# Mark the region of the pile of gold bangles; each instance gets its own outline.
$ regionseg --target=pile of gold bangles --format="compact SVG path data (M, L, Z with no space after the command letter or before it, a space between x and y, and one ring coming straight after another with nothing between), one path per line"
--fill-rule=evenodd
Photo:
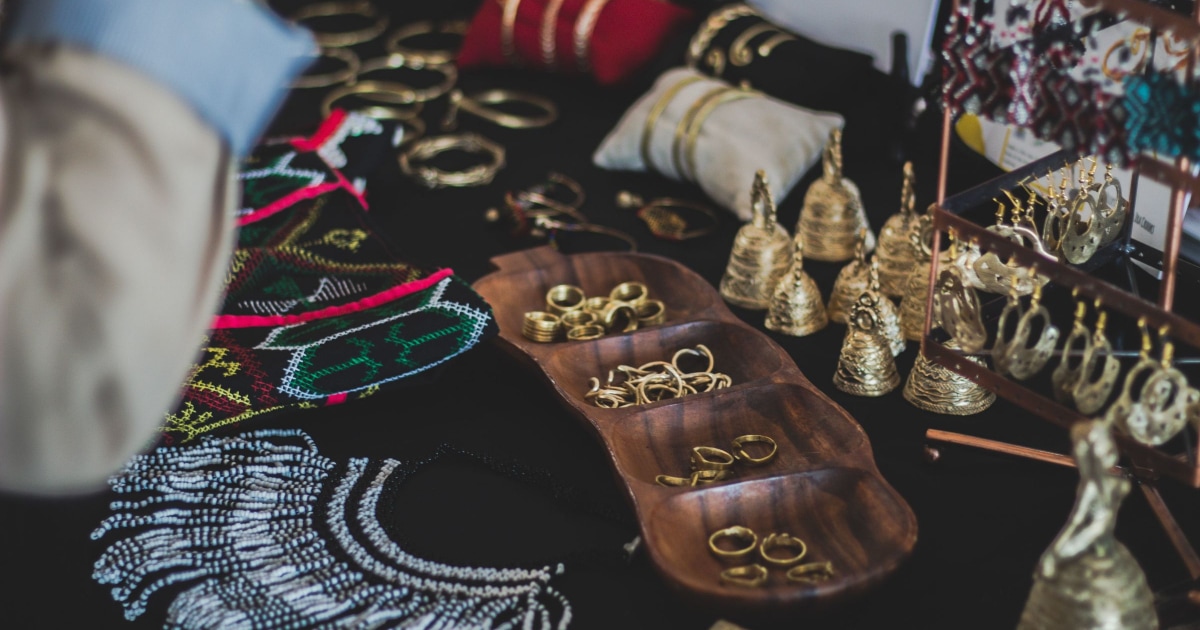
M698 344L695 349L685 348L676 352L670 361L653 361L638 367L623 365L609 371L606 383L602 386L600 379L592 377L589 381L590 388L583 397L600 408L623 408L727 388L732 385L732 379L726 374L713 372L714 359L710 350L702 344ZM707 360L707 366L704 370L691 372L680 367L680 360L690 356Z
M708 540L708 545L712 554L723 561L747 561L755 551L767 564L782 568L789 567L784 575L789 582L810 585L815 585L836 577L831 561L798 564L808 555L808 547L804 541L787 533L773 533L763 538L760 544L758 535L748 527L735 525L712 532ZM719 573L721 584L751 588L761 587L768 582L770 573L766 565L755 563L725 569Z
M732 452L712 446L698 446L691 448L690 463L691 474L687 477L679 477L667 475L659 475L654 479L657 484L669 487L694 487L719 482L735 477L735 462L748 466L761 466L770 462L779 450L776 441L769 436L752 434L737 437L732 442ZM766 454L754 457L745 448L750 444L766 444L768 449Z
M631 332L642 326L662 324L666 319L666 310L663 302L649 298L649 291L645 284L638 282L624 282L612 289L608 296L589 297L577 286L565 284L552 287L546 295L546 311L532 311L525 313L522 334L534 342L545 343L557 341L564 337L572 341L594 340L612 332Z

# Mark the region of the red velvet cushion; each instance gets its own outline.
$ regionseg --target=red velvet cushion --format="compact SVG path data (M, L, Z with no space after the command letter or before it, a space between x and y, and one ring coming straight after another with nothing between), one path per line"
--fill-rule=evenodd
M658 0L608 0L601 9L596 20L589 46L589 71L598 83L606 85L621 82L642 67L656 55L674 29L689 22L693 14L688 9ZM461 69L510 65L501 50L501 31L504 0L485 0L475 16L466 34L457 62ZM544 64L540 42L542 17L549 0L507 0L513 2L519 2L513 36L516 54L522 65L533 69L552 70ZM575 54L574 35L576 21L590 0L564 0L558 14L556 33L556 72L579 72L579 65Z

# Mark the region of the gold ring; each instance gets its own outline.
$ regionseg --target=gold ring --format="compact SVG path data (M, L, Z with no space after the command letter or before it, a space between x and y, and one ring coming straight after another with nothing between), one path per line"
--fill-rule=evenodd
M423 107L422 103L406 102L396 96L391 84L372 81L362 81L340 87L330 92L322 101L321 110L324 117L328 117L337 102L345 98L355 97L372 105L346 109L379 120L398 120L402 121L412 119L419 115ZM370 99L365 95L376 95Z
M404 46L400 42L413 37L430 34L452 34L460 37L464 36L468 28L468 22L461 20L424 20L398 27L389 36L386 43L386 48L389 53L398 54L414 62L413 68L417 62L426 65L439 65L451 63L457 58L458 48L426 49L416 49Z
M590 297L585 300L582 308L589 311L600 313L608 306L610 301L608 297L604 296L598 296L594 297Z
M378 87L383 88L383 92L394 95L394 103L405 105L413 103L421 103L433 100L447 93L454 87L458 77L457 68L452 65L428 65L419 67L407 64L406 58L399 54L392 54L384 57L378 57L362 62L356 76L364 82L370 81ZM379 79L363 79L370 74L400 70L402 69L414 72L433 72L442 75L442 80L436 84L426 88L416 88L408 84L398 81Z
M835 575L831 562L816 562L803 564L793 567L787 571L786 576L789 581L814 584L832 579Z
M733 477L733 470L698 470L691 473L689 480L689 485L693 487L710 484L725 480Z
M680 477L665 475L657 475L655 479L656 484L666 487L689 487L694 485L689 478Z
M687 348L681 349L674 354L671 361L671 365L680 371L684 371L679 366L680 357L688 355L702 357L707 359L707 367L703 370L698 370L699 373L711 373L715 365L714 358L710 350L704 344L697 344L696 349Z
M695 471L714 470L719 471L728 470L733 467L735 460L734 456L726 451L715 447L707 446L698 446L692 448L690 459L691 465L691 469Z
M323 88L343 83L351 80L357 75L360 65L359 57L351 50L346 48L322 48L316 60L325 59L334 59L343 63L345 67L334 71L318 74L304 74L294 79L291 88L298 89ZM310 69L316 65L315 61Z
M545 343L555 341L561 329L560 319L554 314L540 311L525 312L522 332L525 337L536 342Z
M741 525L735 525L718 530L710 535L708 542L711 552L721 558L728 559L741 558L751 553L756 547L758 543L758 538L754 531ZM721 548L717 543L723 539L729 539L735 543L739 542L746 545L729 550Z
M654 325L663 324L666 320L666 315L665 304L659 300L645 300L635 305L635 313L640 326Z
M316 18L355 15L374 20L372 25L358 30L337 32L324 32L308 26L312 30L316 43L322 47L347 47L373 40L385 31L388 25L388 16L377 11L371 2L364 0L350 1L320 2L302 6L290 15L290 19L295 22L302 22Z
M567 333L567 339L574 341L588 341L598 339L604 336L605 330L602 326L596 325L583 326L571 328Z
M545 299L547 310L560 315L568 311L579 309L585 303L586 295L580 287L567 284L561 284L553 287L547 292Z
M737 437L732 442L734 457L739 461L751 466L757 466L765 464L774 458L777 453L778 446L775 440L767 436L763 435L750 434ZM766 455L756 458L749 455L745 449L745 445L752 443L762 443L769 444L770 450Z
M472 133L464 133L422 138L413 143L399 155L400 170L426 188L479 186L489 184L505 164L505 151L503 147L478 134ZM438 155L451 150L455 150L486 155L491 161L459 171L449 171L424 163Z
M627 304L614 302L610 302L601 313L602 322L605 329L612 332L631 332L637 329L639 323L634 308Z
M773 533L764 538L759 549L761 557L768 562L785 566L795 564L804 558L807 553L807 546L801 539L793 537L786 533ZM783 558L770 555L769 551L776 548L798 550L795 556Z
M720 579L723 584L752 588L760 587L765 584L768 578L768 571L764 566L757 564L753 564L744 566L729 568L720 572Z
M568 329L576 327L593 325L598 323L598 317L595 313L578 308L564 312L561 316L561 321Z
M649 294L648 288L644 283L631 281L622 283L613 288L609 295L610 301L634 305L647 299Z

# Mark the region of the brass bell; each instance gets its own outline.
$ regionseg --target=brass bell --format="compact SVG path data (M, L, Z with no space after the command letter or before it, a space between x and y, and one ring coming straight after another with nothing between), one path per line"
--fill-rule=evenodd
M875 255L880 265L879 275L882 293L890 297L902 297L909 272L915 260L910 241L911 235L918 227L919 217L915 211L915 178L911 162L905 162L903 169L903 181L900 207L900 211L888 218L880 233L878 250Z
M803 244L801 239L795 238L791 272L778 283L771 302L765 324L765 328L793 336L804 336L823 329L829 322L820 292L814 280L803 269Z
M894 302L882 293L879 286L879 269L877 259L873 257L869 269L869 290L875 300L881 324L881 333L890 346L894 356L900 355L906 348L906 342L901 331L899 311Z
M866 262L865 255L865 240L867 231L865 228L860 230L856 239L854 249L854 259L841 269L834 283L827 309L830 320L840 324L846 324L851 306L855 303L860 295L869 288L869 267Z
M914 256L914 262L906 280L904 293L900 306L900 322L902 334L906 340L919 341L924 333L925 313L930 287L930 273L932 254L931 246L932 236L932 217L928 214L920 216L918 229L912 233L910 243Z
M854 243L859 230L867 228L867 235L864 248L866 252L873 251L876 239L870 230L857 185L842 176L841 129L833 129L823 152L823 176L811 184L806 193L796 230L805 243L806 256L810 259L829 262L847 261L854 256Z
M927 358L924 354L920 352L906 382L903 392L904 398L918 408L930 412L948 415L972 415L983 411L990 407L996 400L995 394L963 376ZM956 350L960 349L953 339L942 344L949 349ZM965 359L986 366L984 359L966 355Z
M839 390L855 395L872 397L884 395L897 387L900 381L890 346L881 333L881 328L875 298L868 292L863 294L851 309L847 330L833 380L834 384Z
M1151 630L1159 627L1153 596L1142 570L1133 556L1114 534L1120 504L1129 491L1131 483L1125 477L1112 474L1111 469L1118 461L1119 454L1108 423L1103 421L1083 421L1071 426L1074 459L1080 474L1075 504L1066 524L1041 557L1034 575L1034 583L1017 626L1018 630L1035 630L1067 628L1113 628Z
M764 171L758 170L753 183L751 204L752 216L751 221L740 228L735 238L725 273L719 284L719 293L727 301L734 305L753 310L762 310L768 308L777 283L787 273L792 261L792 244L787 230L777 223L775 206L767 186L767 179Z

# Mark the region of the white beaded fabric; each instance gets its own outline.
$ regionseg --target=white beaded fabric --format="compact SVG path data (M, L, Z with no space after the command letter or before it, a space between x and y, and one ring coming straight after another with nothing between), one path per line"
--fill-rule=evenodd
M352 459L344 466L320 455L312 438L299 430L262 430L233 437L206 439L191 447L164 447L134 458L109 482L115 492L129 498L111 503L114 512L92 534L93 540L118 535L95 563L94 580L113 586L112 593L131 621L144 613L151 598L165 587L184 588L169 606L164 626L182 628L409 628L564 629L571 622L571 606L548 582L563 571L562 565L529 570L450 566L411 556L388 537L376 515L380 493L401 462Z

